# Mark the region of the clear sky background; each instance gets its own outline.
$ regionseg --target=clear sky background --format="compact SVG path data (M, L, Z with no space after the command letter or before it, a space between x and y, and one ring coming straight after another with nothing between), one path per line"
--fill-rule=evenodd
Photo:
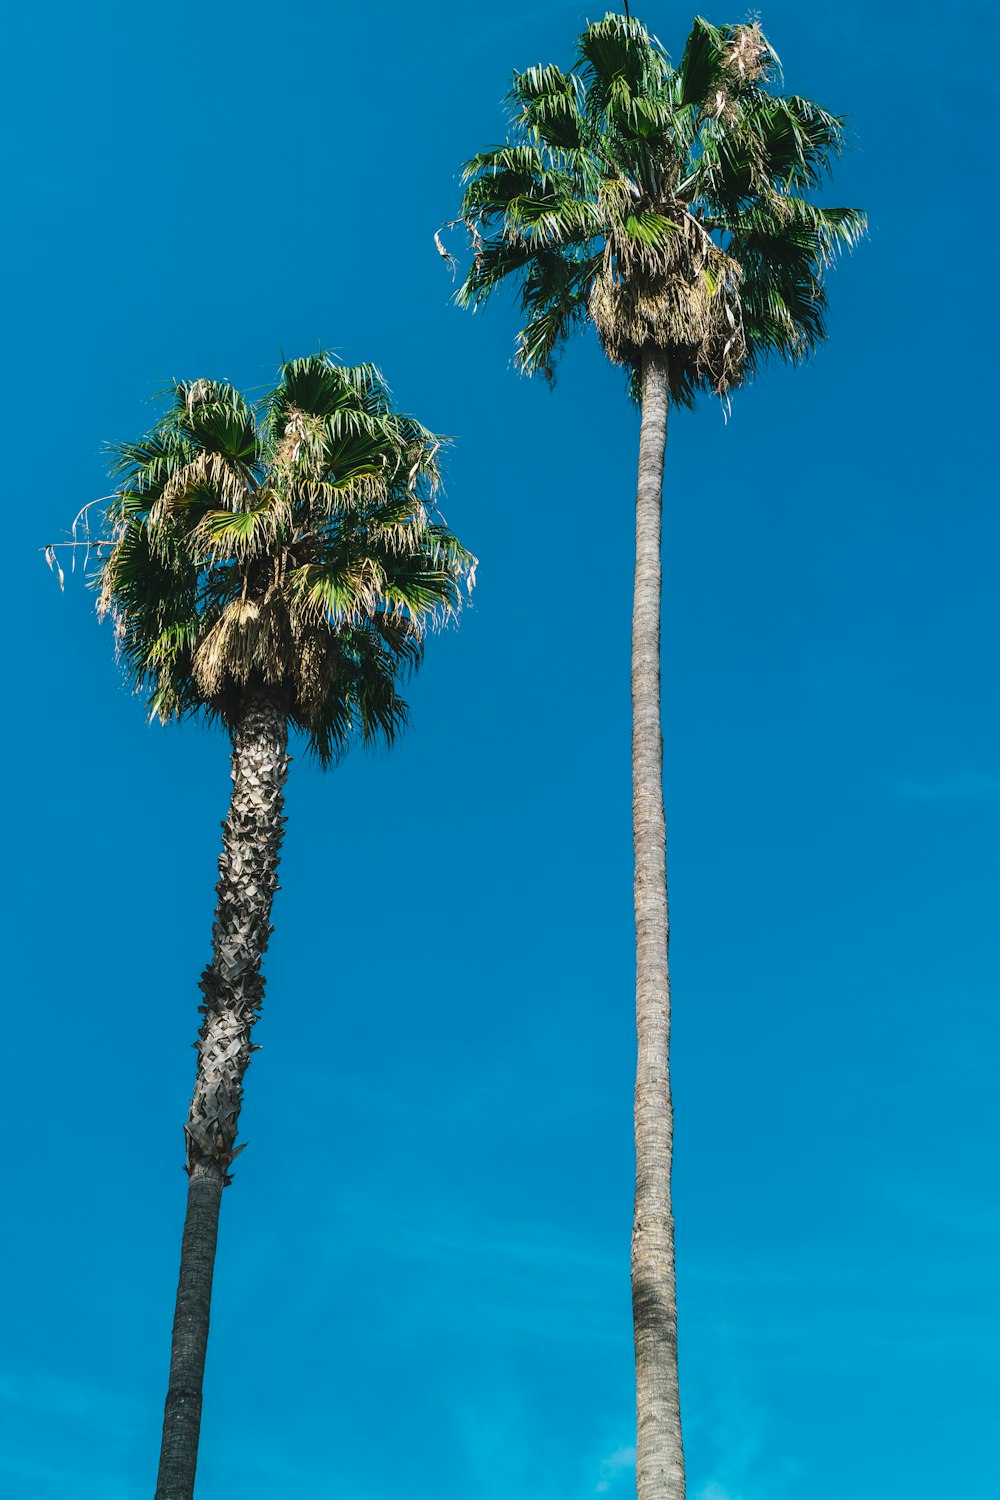
M224 1201L199 1485L201 1500L625 1500L634 1482L629 1264L633 1035L628 649L637 418L591 335L569 350L555 394L511 371L512 307L461 315L431 234L455 210L459 162L503 135L500 101L514 67L569 59L586 10L563 1L455 6L222 3L56 4L9 19L5 79L7 523L8 901L0 1491L11 1500L132 1500L152 1493L183 1205L182 1140L229 762L219 733L147 727L77 574L61 596L37 550L107 487L101 443L144 431L166 380L210 375L266 390L280 359L324 347L381 365L401 404L456 441L447 458L446 518L482 559L474 610L430 646L407 737L390 758L356 754L330 776L296 756L265 1007L241 1130L249 1145ZM997 854L1000 818L995 397L995 18L987 3L772 3L762 13L791 89L851 115L854 144L827 199L869 208L872 236L831 278L831 341L809 368L773 371L723 419L713 404L673 421L666 484L664 686L675 1002L676 1192L684 1409L692 1500L927 1500L998 1493ZM691 7L654 2L639 12L677 55Z

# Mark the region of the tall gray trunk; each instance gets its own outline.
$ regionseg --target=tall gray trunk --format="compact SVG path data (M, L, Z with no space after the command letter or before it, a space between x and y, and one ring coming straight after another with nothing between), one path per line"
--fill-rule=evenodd
M259 1015L265 987L259 967L271 933L270 915L283 830L283 794L287 771L287 720L279 701L264 693L249 697L233 734L232 793L219 864L212 958L201 979L204 1018L199 1035L197 1077L186 1129L188 1193L172 1338L171 1359L155 1500L192 1500L201 1420L202 1392L220 1201L231 1163L242 1148L235 1145L245 1072L252 1052L251 1030Z
M636 930L636 1011L638 1054L635 1093L636 1184L632 1246L632 1281L637 1393L637 1500L684 1500L685 1483L678 1382L676 1292L671 1183L673 1119L669 1075L670 997L668 958L669 926L666 878L660 695L660 639L662 490L669 393L667 357L656 351L645 354L641 374L642 405L636 515L636 553L632 644L634 895Z

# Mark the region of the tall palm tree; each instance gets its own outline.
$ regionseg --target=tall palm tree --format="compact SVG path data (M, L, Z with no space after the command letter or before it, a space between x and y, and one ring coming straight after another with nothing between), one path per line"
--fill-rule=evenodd
M382 377L370 366L342 367L323 355L286 364L275 392L254 408L230 385L204 380L174 385L167 410L146 436L115 449L118 486L111 508L112 542L99 571L100 610L113 616L121 657L135 683L148 692L151 713L164 721L199 714L221 722L231 736L233 789L220 858L211 960L203 974L197 1074L186 1130L188 1190L156 1500L190 1500L194 1484L218 1217L234 1157L243 1083L264 991L261 963L268 940L282 833L289 729L300 731L324 767L336 761L354 740L392 742L408 716L398 679L420 660L427 629L457 612L463 581L472 584L475 561L434 514L438 443L420 423L395 411Z
M677 68L638 19L610 14L580 35L574 72L539 65L515 75L510 98L512 128L507 142L473 157L465 166L461 220L469 228L474 256L457 298L465 307L482 304L508 280L519 288L523 319L515 361L522 371L553 378L555 358L572 329L592 322L608 357L626 370L631 394L641 407L632 642L633 774L638 1065L635 1092L636 1179L632 1271L637 1394L637 1489L640 1500L681 1500L685 1486L678 1383L673 1219L671 1203L672 1117L669 1071L670 1002L660 695L660 632L662 483L669 407L692 405L702 391L727 397L771 356L801 361L824 337L824 269L839 248L852 246L864 229L864 216L855 209L821 207L809 198L842 144L844 122L804 98L774 92L778 59L756 23L717 27L697 18Z

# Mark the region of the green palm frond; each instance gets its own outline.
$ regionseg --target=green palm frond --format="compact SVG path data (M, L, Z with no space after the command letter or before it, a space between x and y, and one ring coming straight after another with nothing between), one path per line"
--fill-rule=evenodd
M762 153L770 176L776 186L786 190L818 188L831 169L832 161L843 149L845 123L842 118L831 115L810 101L796 96L786 98L766 99L756 113L755 127L761 139Z
M579 38L577 58L586 99L585 112L589 119L598 124L607 113L626 116L634 100L655 95L664 85L669 75L669 62L657 40L650 35L639 20L609 13L602 21L591 24Z
M866 218L859 210L821 207L805 200L787 197L768 203L754 205L744 213L731 230L730 250L746 271L741 293L748 343L748 369L756 369L766 357L800 359L812 353L825 336L826 296L822 272L839 251L853 248L865 231Z
M567 193L554 193L544 196L519 196L508 203L505 219L506 234L513 240L522 239L533 245L569 245L586 244L603 230L602 215L598 205Z
M242 395L228 384L200 380L193 382L181 382L175 388L175 402L169 416L177 432L192 441L201 453L217 455L234 468L249 473L260 456L256 422Z
M626 238L649 249L664 249L681 231L677 221L648 209L641 209L626 214L622 228Z
M188 540L194 555L217 561L231 560L244 563L253 557L265 558L291 540L293 524L291 507L279 493L270 491L258 503L236 511L226 509L206 511L188 533Z
M497 288L507 283L507 278L526 271L535 259L537 253L533 246L522 241L514 241L501 237L481 243L477 249L468 274L456 293L456 300L460 306L475 307L486 302Z
M700 17L696 17L687 41L679 68L680 80L680 103L684 105L701 105L710 97L720 80L723 70L723 42L721 30Z
M111 449L111 474L137 493L158 497L163 486L178 470L193 459L198 451L194 442L184 438L161 423L137 443L123 443Z
M508 100L513 120L536 138L538 142L556 153L575 152L585 145L587 128L580 110L581 85L578 79L554 66L534 67L515 77Z
M555 252L534 255L521 287L521 305L526 319L520 334L515 358L517 365L527 373L542 372L550 383L554 380L556 354L575 328L587 318L591 288L600 264L600 256L571 259Z

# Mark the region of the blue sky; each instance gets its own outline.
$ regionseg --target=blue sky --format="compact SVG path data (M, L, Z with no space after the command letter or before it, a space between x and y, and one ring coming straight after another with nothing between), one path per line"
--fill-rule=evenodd
M513 67L568 58L586 12L571 3L444 7L226 4L57 4L9 22L6 275L11 843L4 1334L0 1359L0 1489L14 1500L127 1500L152 1492L183 1197L182 1136L228 766L221 736L147 727L77 576L60 595L36 551L106 486L100 445L148 426L150 394L173 376L217 375L265 389L280 358L324 346L381 364L402 405L456 440L447 460L446 517L482 559L474 610L433 644L412 695L414 728L391 757L354 756L331 776L296 757L265 1010L242 1123L247 1149L224 1208L198 1493L244 1500L581 1500L629 1495L633 1434L628 1266L633 1044L627 660L636 419L591 338L569 351L554 395L510 371L514 312L460 315L431 233L454 212L458 163L502 134L500 102ZM997 99L986 4L784 4L763 10L790 88L850 114L855 141L829 197L869 208L872 237L832 278L831 341L808 369L775 372L735 401L728 427L713 405L673 421L666 488L664 683L675 1007L676 1167L683 1393L692 1500L926 1500L993 1493L997 1480L995 1011L1000 788L991 291L984 263L997 228L989 181ZM640 12L672 51L681 48L691 12L656 4Z

